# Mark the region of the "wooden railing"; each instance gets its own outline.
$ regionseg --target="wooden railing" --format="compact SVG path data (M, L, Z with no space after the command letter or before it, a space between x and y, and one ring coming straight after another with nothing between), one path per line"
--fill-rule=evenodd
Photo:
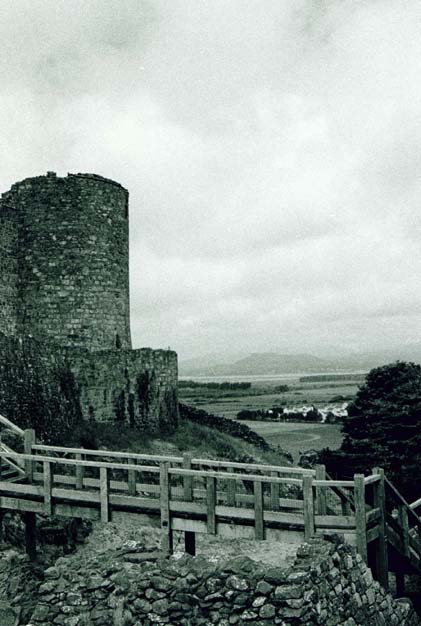
M0 457L25 465L28 483L11 487L8 483L0 482L0 495L14 491L25 499L24 507L34 512L69 514L76 516L98 517L107 522L115 511L147 512L161 517L161 525L169 537L174 530L224 534L224 526L241 527L252 530L255 539L263 539L274 530L294 531L304 538L309 538L317 531L331 530L354 533L355 523L353 517L326 510L325 493L332 488L353 488L353 481L332 481L316 478L322 471L272 465L246 464L188 457L169 457L80 449L68 449L32 444L32 454L20 454L1 451ZM15 497L8 501L3 496L1 506L19 506Z
M0 425L5 427L10 430L16 434L20 435L23 439L25 431L6 418L4 416L0 415Z
M3 434L1 429L7 430L21 438L25 450L25 431L16 425L5 417L0 414L0 451L7 452L15 452L2 440ZM6 458L3 460L7 467L9 477L11 476L21 478L25 476L24 465L20 462L14 462L10 459ZM0 462L0 477L5 473L2 465Z
M171 551L173 531L185 532L186 551L194 552L195 533L206 533L232 537L253 537L259 540L274 537L299 542L321 532L339 533L356 546L363 559L369 563L381 583L387 588L390 548L396 550L410 566L421 573L421 520L415 511L418 501L410 506L378 467L369 475L356 474L352 480L331 480L322 464L313 469L263 464L249 464L193 457L188 454L181 456L154 455L41 445L35 442L34 431L24 431L23 436L25 453L21 454L7 448L0 448L0 458L24 472L25 482L11 484L5 480L0 480L0 509L12 509L25 512L27 525L35 525L35 513L53 514L102 520L106 522L121 515L142 514L144 518L160 520L164 550ZM35 533L28 530L27 539L34 541ZM33 545L27 551L34 553Z

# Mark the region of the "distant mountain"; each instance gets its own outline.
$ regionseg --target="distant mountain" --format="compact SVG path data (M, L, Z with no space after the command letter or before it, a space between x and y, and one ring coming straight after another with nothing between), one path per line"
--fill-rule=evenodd
M303 373L331 371L335 366L331 361L313 356L304 354L292 355L287 355L275 353L253 353L229 363L205 363L198 367L190 362L180 363L180 374L185 376L190 375L213 375L217 376L228 375L262 375L296 373Z
M180 373L187 372L192 372L196 371L233 363L245 356L244 353L226 355L219 353L212 353L180 361L179 365Z
M320 358L310 354L285 354L273 352L252 353L248 355L226 356L214 354L187 360L181 362L179 367L181 376L205 376L260 375L305 374L329 372L364 371L398 360L403 360L421 363L421 342L377 351L347 355L340 355L336 358Z

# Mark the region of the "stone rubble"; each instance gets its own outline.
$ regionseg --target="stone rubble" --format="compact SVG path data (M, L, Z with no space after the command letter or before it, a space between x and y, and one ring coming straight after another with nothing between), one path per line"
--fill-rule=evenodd
M409 600L395 600L374 581L370 571L354 548L341 542L315 538L299 547L294 564L290 567L272 567L243 556L230 559L223 563L213 563L203 556L175 558L156 557L156 552L150 552L150 559L137 563L105 557L104 553L77 562L77 556L61 558L45 572L45 581L39 589L39 600L28 626L153 626L157 625L178 626L285 626L289 625L352 626L421 626Z

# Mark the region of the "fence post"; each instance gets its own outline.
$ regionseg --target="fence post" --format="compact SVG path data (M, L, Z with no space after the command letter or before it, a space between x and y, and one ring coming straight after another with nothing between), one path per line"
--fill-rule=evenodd
M357 551L367 564L368 559L367 540L366 518L365 495L365 480L363 474L354 474L354 495L355 511L356 533L356 541Z
M43 471L44 493L44 510L45 514L51 516L52 514L52 478L51 465L50 461L43 461Z
M316 491L316 511L318 515L326 515L327 507L326 488L322 487L317 487L315 491ZM315 476L316 480L326 480L326 467L322 464L318 464L315 468L316 474Z
M384 469L375 467L372 473L380 476L380 481L374 484L374 506L380 510L380 517L378 521L378 530L379 534L376 543L376 567L378 579L384 589L388 590L389 586L388 575L388 553L386 527L386 513L385 490Z
M107 467L100 467L100 500L101 518L101 522L105 523L110 521L109 493L109 476Z
M398 512L399 520L402 530L402 537L404 552L405 557L409 557L410 553L409 536L409 532L408 513L406 507L403 505L399 505Z
M236 480L234 479L228 479L227 482L227 506L236 506Z
M255 540L264 540L264 528L263 505L263 497L262 482L258 481L254 481L254 503L255 525Z
M35 443L35 433L34 429L26 429L24 432L24 452L27 456L32 454L32 447ZM33 482L33 478L34 464L32 460L25 460L25 468L26 476L29 483Z
M185 552L190 555L195 556L196 552L196 537L194 531L185 531L184 536L185 548ZM193 501L193 476L183 476L183 484L184 500L188 502ZM192 467L192 457L191 453L185 453L183 456L183 468L190 470Z
M278 483L271 483L270 486L270 495L271 507L272 511L279 511L280 505L279 507L280 491L280 484ZM279 477L279 473L274 471L275 472L271 472L271 476L275 477Z
M83 465L76 465L76 489L83 489L84 469L85 471L85 469ZM82 454L77 452L76 456L76 460L78 461L82 461Z
M309 475L305 475L303 478L303 501L304 523L304 528L305 540L310 539L314 535L315 531L314 508L313 485L313 478Z
M216 478L212 476L208 476L206 482L207 508L207 530L209 534L216 534L216 514L215 510L216 504Z
M183 476L183 480L184 500L189 501L193 500L193 476ZM191 459L192 461L192 456L189 452L183 455L183 468L190 470L192 466Z
M26 552L30 560L35 562L37 553L36 538L36 514L33 512L25 512L23 516L24 517L25 531L25 540Z
M161 542L161 548L164 553L168 554L172 553L173 547L173 536L171 527L170 504L170 492L169 471L169 466L168 462L160 462L160 504L161 528L163 531L163 536Z
M137 488L136 484L137 478L137 474L136 470L132 469L128 469L128 494L131 496L136 496L137 494ZM128 459L128 464L135 464L135 460L131 459Z

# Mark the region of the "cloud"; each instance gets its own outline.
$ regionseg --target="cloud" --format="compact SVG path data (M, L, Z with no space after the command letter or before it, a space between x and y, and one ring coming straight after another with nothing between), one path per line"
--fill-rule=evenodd
M416 340L420 330L419 260L421 119L420 42L421 5L414 0L402 4L389 0L304 2L179 0L146 2L139 0L41 0L2 1L0 9L2 52L0 59L0 172L3 191L18 179L45 172L92 171L120 180L130 191L132 322L136 345L173 346L184 358L195 353L278 349L323 351L326 343L352 349Z

